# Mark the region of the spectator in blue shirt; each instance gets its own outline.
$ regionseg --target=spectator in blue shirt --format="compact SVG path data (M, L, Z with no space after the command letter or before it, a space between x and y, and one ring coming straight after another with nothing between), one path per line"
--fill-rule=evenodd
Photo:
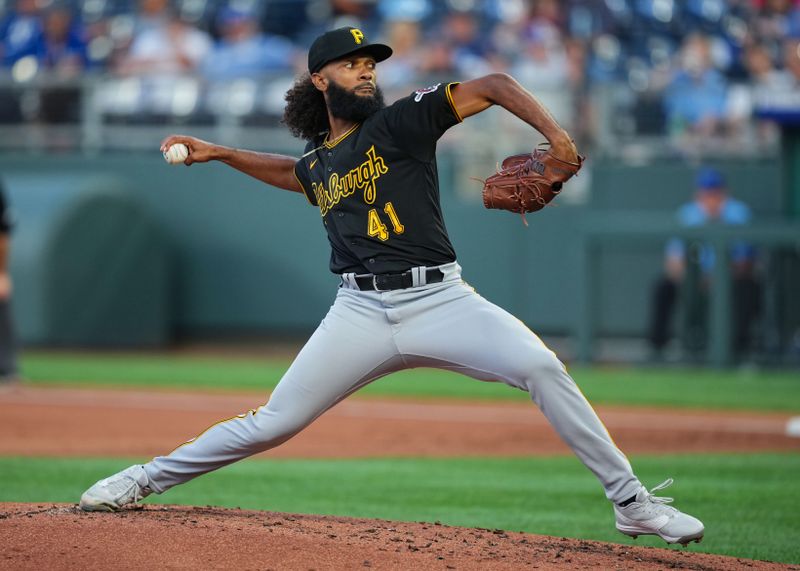
M672 239L666 246L664 275L656 282L652 298L650 332L650 345L658 357L670 339L672 316L681 287L686 285L688 251L691 247L691 258L696 261L699 271L698 296L702 301L707 297L711 275L715 262L714 250L707 244L687 245L682 239ZM747 225L751 220L751 210L746 204L729 196L725 180L721 172L712 168L706 167L699 170L696 177L696 192L693 200L679 208L677 216L681 225L687 227L698 227L716 225ZM734 350L737 355L742 355L751 349L751 337L753 325L759 313L760 301L760 287L754 276L756 253L752 245L741 241L732 243L729 254L733 279L733 298ZM706 340L701 339L703 327L697 327L693 330L702 332L683 340L689 350L699 350ZM687 316L688 320L703 320L704 316ZM701 308L707 304L701 303Z
M37 56L42 67L62 75L75 75L88 66L87 45L84 31L80 25L74 20L72 12L66 7L58 5L45 11L43 22L43 29Z
M497 68L493 63L496 55L491 44L491 40L481 29L481 22L476 12L465 10L454 10L446 14L442 23L440 35L449 48L453 64L458 74L467 79L476 77L490 72Z
M20 0L15 11L0 23L0 55L5 66L10 67L23 58L32 58L37 62L37 69L42 69L64 75L74 75L84 69L88 63L84 33L81 27L74 19L72 10L62 4L56 4L44 10L40 10L35 2Z
M37 56L42 34L42 19L36 0L17 0L15 8L8 16L0 21L0 60L5 67L11 67L18 61L27 56Z
M710 42L708 38L699 34L693 34L687 38L681 50L680 66L666 90L664 96L665 110L669 127L672 135L680 136L685 133L706 136L718 134L725 128L726 121L728 84L723 75L713 67Z
M231 7L222 8L217 20L220 38L200 67L203 74L212 81L223 81L244 77L253 78L264 74L278 72L293 72L296 51L290 40L277 36L267 35L261 32L255 14L248 11Z

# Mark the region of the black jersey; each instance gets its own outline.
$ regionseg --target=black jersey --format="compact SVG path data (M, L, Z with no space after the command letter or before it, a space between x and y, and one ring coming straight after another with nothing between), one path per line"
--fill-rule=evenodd
M436 85L416 92L379 111L331 143L324 136L309 143L302 158L295 164L295 174L310 202L319 207L332 249L330 268L336 274L351 272L380 274L404 271L417 266L435 266L455 261L455 253L446 230L441 210L435 153L437 141L446 130L462 120L454 106L450 90L455 84Z

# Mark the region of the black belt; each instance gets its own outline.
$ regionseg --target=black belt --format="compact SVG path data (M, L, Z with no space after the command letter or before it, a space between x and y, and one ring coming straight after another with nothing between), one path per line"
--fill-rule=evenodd
M413 275L411 270L400 273L362 276L355 276L355 281L359 289L363 291L371 290L378 291L384 291L402 289L408 288L413 286ZM443 282L444 274L440 269L436 268L426 269L426 284Z

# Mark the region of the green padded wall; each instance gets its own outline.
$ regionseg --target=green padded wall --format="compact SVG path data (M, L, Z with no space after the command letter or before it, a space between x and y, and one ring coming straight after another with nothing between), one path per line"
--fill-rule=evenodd
M15 287L13 301L18 336L23 344L34 345L104 347L160 346L170 338L170 274L169 253L161 232L148 214L118 179L90 174L61 174L57 175L37 174L9 175L4 177L15 222L11 249L10 268Z
M299 194L275 190L222 164L170 166L163 161L155 141L153 153L106 153L101 156L70 154L44 156L0 155L0 174L17 177L37 175L64 178L93 174L124 181L174 249L175 293L169 321L180 338L246 334L305 335L317 326L335 297L337 279L327 271L329 248L318 212ZM480 197L481 184L470 179L468 165L455 163L456 157L442 150L439 160L442 200L446 223L468 282L489 299L512 312L540 334L561 334L573 332L580 317L578 309L581 231L585 225L615 214L672 216L676 207L692 195L693 167L677 159L640 166L623 165L616 161L590 161L580 176L591 182L587 204L564 203L527 217L531 227L524 227L518 215L484 209ZM599 326L604 335L637 335L645 332L649 287L661 267L663 245L633 243L603 249L598 287L601 311ZM730 178L734 193L754 206L757 221L781 215L785 203L780 188L779 162L718 163ZM271 150L297 155L299 148Z

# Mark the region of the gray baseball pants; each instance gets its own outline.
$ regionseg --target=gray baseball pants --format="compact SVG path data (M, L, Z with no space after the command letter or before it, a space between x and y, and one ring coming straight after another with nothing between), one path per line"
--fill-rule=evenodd
M372 381L396 371L416 367L433 367L455 371L483 381L500 381L528 392L561 437L600 481L609 499L617 503L635 495L641 486L624 454L615 446L606 429L555 354L517 318L481 297L461 279L460 267L456 262L439 267L445 273L443 282L384 292L359 291L351 277L346 275L329 312L288 369L265 405L217 424L165 456L155 458L144 466L154 492L160 493L200 475L277 446L294 436L335 404ZM415 283L424 278L424 272L417 272Z

